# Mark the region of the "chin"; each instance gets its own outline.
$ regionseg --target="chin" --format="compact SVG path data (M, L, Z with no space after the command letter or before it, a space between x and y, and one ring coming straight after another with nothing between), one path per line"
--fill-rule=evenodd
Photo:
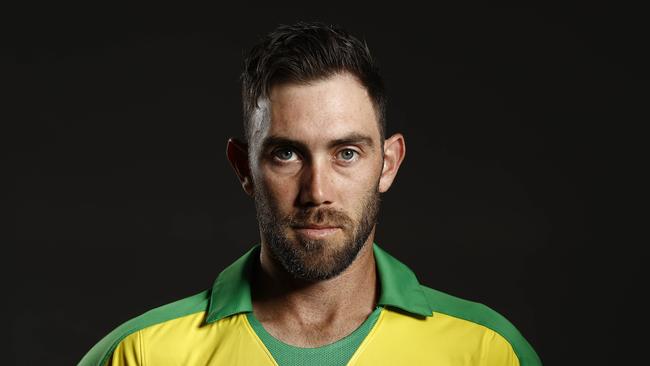
M365 243L342 230L328 238L310 238L290 228L285 230L274 237L269 237L267 241L271 254L284 268L293 278L309 281L320 281L330 279L337 276L343 272L353 263Z

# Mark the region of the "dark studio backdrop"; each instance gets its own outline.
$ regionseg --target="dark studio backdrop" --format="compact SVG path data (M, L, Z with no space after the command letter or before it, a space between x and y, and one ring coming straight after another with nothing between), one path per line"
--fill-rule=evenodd
M633 360L642 349L632 332L637 313L646 305L633 295L641 291L640 268L644 261L637 243L626 238L623 202L631 196L624 151L636 140L624 123L637 118L629 107L641 99L630 91L645 80L631 68L643 41L637 11L592 3L513 7L477 5L417 8L402 4L255 4L243 1L235 8L108 9L58 6L4 13L1 50L3 102L3 167L9 226L3 252L3 287L9 364L74 365L92 345L120 323L147 310L206 289L221 270L259 240L252 202L242 191L224 156L227 137L241 135L239 76L243 54L258 38L279 24L311 19L338 24L366 39L383 70L389 93L389 132L404 132L408 154L393 187L383 198L376 242L413 269L425 285L493 307L516 325L548 365L620 364L621 359Z

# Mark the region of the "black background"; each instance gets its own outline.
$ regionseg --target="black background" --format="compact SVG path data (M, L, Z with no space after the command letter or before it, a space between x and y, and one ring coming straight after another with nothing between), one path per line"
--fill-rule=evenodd
M635 160L644 136L633 128L644 120L633 107L641 101L647 77L634 68L648 44L640 10L594 3L502 6L473 5L416 7L404 2L383 5L329 2L321 4L240 2L226 7L114 8L61 5L4 11L1 52L3 105L2 120L3 165L9 211L3 271L9 353L2 356L17 364L75 364L97 340L122 322L149 309L208 288L218 273L258 240L253 203L244 195L224 156L227 137L242 135L238 77L243 53L259 38L279 24L311 19L338 24L367 40L382 68L389 91L389 132L404 132L408 154L393 188L384 197L376 241L415 271L422 284L488 305L513 321L547 365L623 364L645 350L634 335L646 305L636 295L646 291L640 280L643 244L628 234L644 220L625 215L639 197L631 193L646 165Z

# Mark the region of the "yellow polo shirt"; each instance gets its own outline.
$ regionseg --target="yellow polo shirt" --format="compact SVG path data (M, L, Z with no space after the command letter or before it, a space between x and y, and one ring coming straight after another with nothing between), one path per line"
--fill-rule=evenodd
M347 363L351 366L374 365L429 365L534 366L541 365L541 361L531 346L512 324L498 313L481 304L463 300L421 285L410 269L374 244L373 248L381 290L378 305L382 309L375 323ZM80 362L80 366L127 365L279 365L248 322L247 314L253 310L251 299L249 277L254 263L259 260L259 246L256 246L224 270L217 278L212 288L198 294L152 310L126 322L107 335L88 352Z

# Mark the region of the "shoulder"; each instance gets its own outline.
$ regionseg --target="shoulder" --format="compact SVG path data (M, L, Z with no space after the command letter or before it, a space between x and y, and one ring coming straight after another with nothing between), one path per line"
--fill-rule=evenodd
M472 325L485 328L485 335L484 340L492 348L496 351L499 350L506 354L511 348L518 359L520 365L541 365L541 361L532 347L512 323L496 311L483 304L459 298L425 286L421 287L434 313L443 314L451 318L468 322Z
M134 340L137 332L151 326L196 313L206 311L209 295L209 291L204 291L200 293L151 310L120 325L98 342L83 358L78 365L83 366L95 366L104 365L108 359L122 341L128 338Z

